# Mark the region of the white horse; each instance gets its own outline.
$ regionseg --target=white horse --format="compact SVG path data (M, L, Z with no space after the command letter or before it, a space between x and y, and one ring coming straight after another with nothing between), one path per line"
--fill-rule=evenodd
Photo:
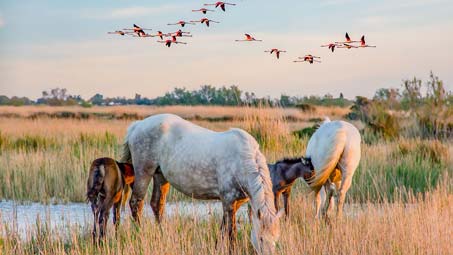
M154 183L151 205L158 221L160 221L165 203L165 198L170 184L178 190L188 196L198 199L212 199L221 200L223 207L222 229L228 232L230 239L234 239L236 235L235 214L239 207L250 199L253 212L252 221L252 243L257 252L261 254L273 254L275 243L279 236L279 216L276 212L270 175L265 158L259 149L259 145L253 137L243 130L237 129L232 129L226 132L216 132L203 128L172 114L159 114L134 123L128 128L123 154L122 162L132 162L135 170L135 181L133 185L130 203L132 214L135 220L140 222L145 195L152 177Z
M327 217L327 212L330 205L332 196L335 195L337 206L337 215L341 217L345 199L345 195L351 185L353 175L359 164L361 153L360 144L361 146L361 137L359 132L356 127L349 123L344 121L331 121L327 118L322 125L318 128L309 141L306 152L306 157L311 159L313 165L315 170L315 175L310 182L310 187L315 191L316 201L316 214L318 218ZM324 199L321 198L322 186L328 196ZM320 211L322 200L325 200L325 204L322 211Z

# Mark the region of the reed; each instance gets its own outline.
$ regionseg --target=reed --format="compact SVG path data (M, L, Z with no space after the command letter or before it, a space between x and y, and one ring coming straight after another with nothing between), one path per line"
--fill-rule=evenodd
M25 127L21 132L7 129L0 132L0 199L12 199L21 201L62 202L70 201L77 202L84 201L85 183L90 162L95 158L106 156L115 158L119 158L123 136L129 123L122 121L112 121L112 125L108 125L105 120L75 121L65 122L64 126L57 120L38 121L26 120L37 127L27 131ZM385 198L391 200L395 195L406 197L410 194L424 193L435 188L440 180L453 175L452 142L412 140L414 139L401 139L393 142L387 141L375 144L363 144L361 163L354 177L353 184L347 198L357 202L370 201L381 201ZM269 163L284 157L299 156L304 154L308 137L298 138L290 133L287 123L283 117L276 119L266 115L253 113L245 120L237 123L237 126L244 128L257 138ZM172 189L169 199L173 201L186 198ZM230 123L214 123L216 130L227 130ZM297 183L295 190L304 191L304 183ZM203 122L199 124L212 128L212 123Z
M453 226L453 197L442 185L437 189L426 193L424 197L419 196L411 198L411 205L398 201L377 203L347 204L344 219L333 219L330 225L326 225L313 219L313 200L302 196L291 196L294 211L288 221L282 221L282 230L281 237L277 245L277 254L315 254L453 254L453 247L450 239ZM5 254L172 254L228 254L227 243L223 240L219 231L220 215L214 214L204 218L197 216L174 216L163 221L161 228L151 219L145 218L140 231L127 219L123 221L116 239L113 231L113 227L110 223L107 240L100 247L92 244L89 227L81 227L68 224L58 228L53 228L49 220L42 222L38 221L28 227L26 238L21 237L10 227L13 223L0 225L0 253ZM235 254L252 254L253 250L250 244L250 225L245 214L239 217L238 239Z

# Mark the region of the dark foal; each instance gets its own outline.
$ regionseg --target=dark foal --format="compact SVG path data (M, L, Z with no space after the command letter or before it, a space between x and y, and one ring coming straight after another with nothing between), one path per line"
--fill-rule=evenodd
M87 183L87 198L90 202L94 217L94 225L92 234L94 243L97 239L97 224L99 224L99 240L105 236L106 227L109 216L109 210L113 207L113 222L115 226L115 230L117 230L120 220L120 210L122 198L127 199L127 196L123 194L125 187L134 182L134 173L133 166L130 164L117 162L113 159L109 158L100 158L93 161L90 168L89 177Z
M299 177L301 177L307 182L313 177L314 173L314 168L310 158L305 158L301 157L303 158L285 159L278 161L274 164L268 164L273 185L274 201L277 212L279 209L279 198L282 193L283 195L285 213L286 219L289 215L289 198L291 191L292 186Z

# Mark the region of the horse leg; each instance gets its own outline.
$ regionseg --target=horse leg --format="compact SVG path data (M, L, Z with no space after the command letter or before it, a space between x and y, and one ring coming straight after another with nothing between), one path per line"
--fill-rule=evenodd
M321 189L315 192L316 210L316 217L317 219L321 219L321 206L325 197L325 191L322 187Z
M324 206L321 213L323 218L327 221L328 221L328 216L327 214L331 203L331 199L333 195L334 191L332 185L330 181L327 181L323 186L326 192L326 197L325 201Z
M223 214L222 227L222 231L223 233L227 233L231 244L234 243L236 236L236 229L235 208L235 202L224 202L223 205Z
M144 203L144 198L147 192L148 187L152 177L152 175L145 172L145 169L142 169L142 171L137 170L132 190L131 200L130 198L129 204L134 221L140 225L140 222L142 214Z
M165 206L167 193L168 193L170 186L169 182L167 181L160 171L154 174L153 179L153 190L152 194L151 203L150 203L156 219L159 224L161 221Z
M99 212L96 206L94 205L92 205L92 210L94 218L93 224L93 228L92 235L93 243L96 243L97 235L97 226L99 214Z
M108 202L104 202L100 208L99 217L99 225L100 239L104 239L106 231L107 224L109 216L109 213L110 209L112 206L111 198L110 198L107 196L105 201L110 201Z
M346 193L350 187L352 182L352 175L349 176L344 178L343 179L341 182L341 186L338 193L339 193L337 197L337 215L338 217L342 217L344 203L345 201L345 197Z
M274 199L274 204L277 212L278 210L279 212L279 206L280 192L277 191L275 194Z
M289 208L290 200L289 202L289 197L291 193L291 188L286 189L283 193L284 206L285 212L285 219L286 221L289 217L290 212ZM278 212L278 209L277 210Z
M120 201L116 203L114 203L113 208L113 221L115 228L115 237L117 234L118 228L120 224L120 216L122 204L122 200L120 197Z

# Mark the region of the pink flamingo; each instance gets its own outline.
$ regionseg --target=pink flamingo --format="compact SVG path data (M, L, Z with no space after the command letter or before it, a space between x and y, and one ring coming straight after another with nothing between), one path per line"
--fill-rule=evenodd
M336 47L340 46L334 43L328 43L330 44L322 45L320 46L323 47L328 47L328 49L332 51L333 53L335 49L335 47Z
M337 45L337 48L345 48L349 49L354 48L358 48L358 46L353 45L346 43L341 44L343 45Z
M188 44L184 42L177 41L176 36L172 36L171 39L170 39L159 41L156 42L163 43L168 47L171 47L172 44Z
M109 34L117 34L123 36L127 34L131 34L133 32L125 32L121 30L117 30L113 32L106 32Z
M213 12L214 12L214 10L210 10L205 8L201 8L197 10L192 10L192 12L202 12L203 14L207 14L208 11Z
M358 41L352 41L348 33L347 34L347 31L345 35L346 41L342 42L334 42L337 44L351 43L360 42Z
M286 52L285 53L287 52L284 50L280 50L276 48L273 48L273 49L265 51L263 52L269 52L271 54L275 53L277 58L278 60L280 56L281 51L282 52Z
M126 28L122 30L132 30L134 34L135 33L140 37L145 37L146 35L145 30L151 30L153 29L142 28L139 26L135 24L133 24L133 28Z
M157 31L157 33L155 34L146 34L143 36L140 37L160 37L161 39L162 40L163 40L163 36L169 36L169 34L165 34L161 31ZM136 37L138 36L133 35Z
M361 43L359 47L363 48L370 47L376 48L376 46L367 45L365 41L365 37L364 34L361 38Z
M303 60L296 60L292 62L310 62L308 63L313 64L314 62L321 63L321 61L317 60L314 59L320 59L320 57L314 56L310 54L298 58Z
M181 27L185 27L186 24L195 25L195 23L191 22L187 22L182 20L180 21L179 21L175 23L170 23L166 25L180 25Z
M217 3L205 4L203 5L208 6L215 6L215 8L216 8L220 7L224 12L226 11L225 6L226 5L228 5L235 6L236 4L224 2L215 2Z
M249 34L245 34L245 37L247 37L243 40L235 40L236 42L249 41L257 41L262 42L262 40L258 40L253 37Z
M210 26L210 22L215 23L220 23L220 22L208 19L209 18L203 18L197 21L190 21L193 22L198 22L202 24L205 23L208 28Z
M190 35L190 32L185 32L180 29L179 30L173 33L169 33L168 35L179 37L192 37L192 35Z

